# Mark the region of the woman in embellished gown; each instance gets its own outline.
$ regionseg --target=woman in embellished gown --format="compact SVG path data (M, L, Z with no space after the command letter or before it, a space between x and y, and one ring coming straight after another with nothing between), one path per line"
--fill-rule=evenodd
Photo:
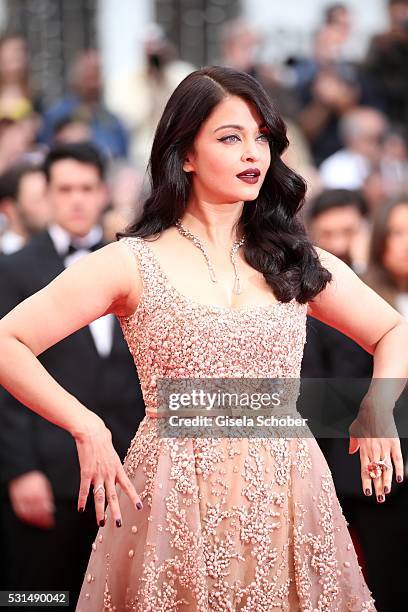
M288 144L283 121L257 81L243 72L212 66L191 73L172 94L157 129L150 162L152 188L141 215L117 241L85 257L65 271L47 287L19 305L0 322L0 383L30 408L70 432L76 441L81 469L78 511L86 505L91 490L100 527L94 542L76 610L80 612L144 611L189 612L349 611L376 610L363 577L325 459L313 437L300 435L220 437L202 436L162 437L157 387L160 380L249 378L298 379L304 346L307 313L347 333L374 356L373 382L350 429L350 453L359 450L362 464L362 492L385 497L394 475L402 480L403 468L398 436L365 438L361 433L366 422L380 421L383 414L393 423L392 409L403 389L408 370L407 352L408 323L339 259L311 244L297 215L305 195L304 181L281 161L281 155ZM118 317L139 374L147 413L134 437L123 465L112 447L110 433L102 421L53 380L34 357L64 337L110 311ZM386 377L401 381L377 408L374 380Z

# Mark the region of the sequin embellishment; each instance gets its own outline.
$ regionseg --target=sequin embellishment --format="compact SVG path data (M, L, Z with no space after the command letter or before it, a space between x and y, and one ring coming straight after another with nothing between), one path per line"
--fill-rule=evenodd
M314 438L163 438L158 435L158 419L146 415L129 447L124 466L144 504L141 511L134 509L121 489L117 487L123 527L118 535L109 506L102 540L96 538L75 612L228 612L270 612L274 610L313 612L348 612L375 611L373 599L363 577L342 510L336 496L330 470ZM135 313L119 320L139 375L147 411L154 414L156 407L157 378L215 377L299 378L306 335L307 305L294 301L236 309L200 304L179 293L171 284L150 247L142 238L121 238L133 253L143 279L143 293Z

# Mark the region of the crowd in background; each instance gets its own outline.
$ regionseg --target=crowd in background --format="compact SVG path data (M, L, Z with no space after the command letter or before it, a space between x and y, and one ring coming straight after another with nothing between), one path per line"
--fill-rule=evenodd
M408 90L406 67L408 56L408 3L404 0L389 0L389 28L371 38L365 58L357 63L350 60L348 51L353 30L353 17L346 5L334 4L327 7L321 24L313 34L312 53L306 57L290 56L278 65L267 65L259 60L264 36L242 17L224 25L220 40L218 63L246 71L261 81L287 122L290 144L284 156L287 163L305 177L308 183L308 194L304 212L306 222L314 200L323 192L328 192L311 226L314 241L345 258L361 274L367 272L369 281L404 313L408 313L406 295L406 194L408 190L408 157L407 146ZM145 31L144 66L128 74L121 74L105 88L99 50L89 48L79 53L69 71L66 94L48 108L44 107L41 94L30 80L29 51L25 40L16 34L5 34L0 40L0 220L0 250L6 254L20 247L35 230L47 223L46 200L41 195L39 176L23 181L37 184L22 194L9 194L7 173L15 171L16 165L39 165L47 149L54 143L91 139L111 159L108 180L110 191L102 221L108 240L130 219L144 197L145 172L155 128L168 97L180 81L196 67L179 59L175 48L158 25L153 24ZM377 224L383 227L384 236L375 253L370 252L370 239ZM364 201L357 216L354 198ZM387 203L401 201L384 213Z
M408 102L408 0L388 0L389 24L386 31L375 34L362 61L351 61L349 50L352 45L353 16L346 5L339 3L328 6L313 37L312 53L307 56L292 56L274 66L259 59L264 41L262 33L241 17L224 25L220 41L217 63L246 71L260 81L286 120L290 144L284 155L285 162L304 177L309 187L302 214L313 243L337 255L404 316L408 317ZM178 58L176 49L159 26L153 23L145 32L144 65L104 87L100 55L97 49L81 50L70 69L65 96L47 108L30 75L29 51L26 41L17 34L5 34L0 40L0 253L7 256L16 253L55 222L55 211L49 197L50 178L44 170L44 160L52 149L90 140L108 163L103 201L94 220L101 229L104 242L115 240L115 232L122 230L140 208L148 186L145 173L154 131L165 104L173 89L196 67ZM315 320L309 324L302 375L322 377L371 376L372 358L347 337ZM361 486L355 478L355 494L341 490L341 482L336 483L349 518L370 585L380 603L378 610L391 610L405 589L402 576L408 564L383 568L370 548L363 518L373 511L373 525L368 518L365 523L371 530L380 516L376 505L358 507ZM393 539L392 555L403 535L400 513L408 499L406 491L395 495L386 528L382 523L385 550ZM343 460L333 458L333 471L350 459L344 454ZM380 581L387 582L389 598L381 591ZM99 164L85 153L85 163ZM334 447L326 448L328 459Z

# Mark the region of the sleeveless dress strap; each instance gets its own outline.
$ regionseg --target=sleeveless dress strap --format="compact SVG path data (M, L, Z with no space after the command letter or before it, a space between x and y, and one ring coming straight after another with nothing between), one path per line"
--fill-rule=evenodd
M165 297L167 282L148 247L145 243L144 239L140 237L131 237L127 236L119 239L119 242L124 242L135 256L142 281L143 288L138 307L136 311L142 310L142 304L145 308L148 306L154 306L158 301L162 303Z

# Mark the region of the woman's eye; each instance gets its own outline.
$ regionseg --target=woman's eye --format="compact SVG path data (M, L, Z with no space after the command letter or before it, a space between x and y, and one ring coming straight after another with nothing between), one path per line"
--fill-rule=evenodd
M240 139L239 138L239 137L235 135L230 135L223 137L219 139L219 141L224 142L235 142Z
M236 135L228 135L218 139L219 141L224 142L236 142L242 140ZM261 133L257 138L257 140L260 139L265 142L269 142L269 137L265 134Z

